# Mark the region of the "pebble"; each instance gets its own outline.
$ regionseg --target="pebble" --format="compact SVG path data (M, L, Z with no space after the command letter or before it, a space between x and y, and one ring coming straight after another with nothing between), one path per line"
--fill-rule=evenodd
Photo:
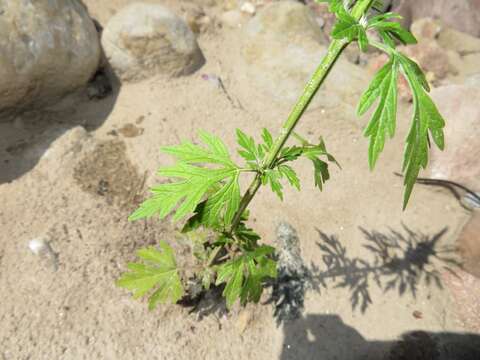
M36 255L40 255L42 253L46 251L48 251L49 246L45 241L45 240L41 238L37 238L32 240L31 240L28 245L30 250Z
M47 261L54 271L58 271L58 256L53 250L48 242L43 238L36 238L29 241L28 246L32 253L42 258Z
M248 14L253 15L256 13L256 9L255 5L250 2L246 2L242 4L240 8L241 11Z

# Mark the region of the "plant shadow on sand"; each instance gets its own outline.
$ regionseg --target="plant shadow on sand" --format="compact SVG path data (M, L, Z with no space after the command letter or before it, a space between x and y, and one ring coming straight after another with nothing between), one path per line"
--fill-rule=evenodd
M328 235L317 229L321 242L316 243L322 253L322 260L327 270L322 270L312 265L311 273L313 286L318 291L329 287L340 288L347 288L350 292L350 299L353 310L359 309L363 314L373 301L369 289L372 284L378 286L384 293L395 291L401 296L408 294L415 297L417 293L417 287L421 284L442 288L440 273L436 270L440 267L454 273L453 268L462 266L455 256L455 250L438 245L448 229L446 228L433 235L427 235L415 232L403 224L403 232L391 229L387 234L375 230L369 231L360 227L365 239L364 248L370 252L369 260L349 256L346 248L335 235Z
M352 309L364 313L373 302L370 290L372 286L376 286L385 294L391 292L397 292L399 296L411 295L416 298L418 285L433 286L442 289L442 285L439 268L450 272L455 276L455 268L460 268L461 264L456 258L454 249L448 248L440 245L441 239L448 232L446 228L433 235L427 235L415 232L403 224L403 231L398 231L391 229L386 234L375 230L370 231L360 228L365 240L362 248L367 251L365 258L355 257L349 255L346 248L335 235L329 235L317 229L321 241L316 243L320 250L323 264L322 269L313 263L308 269L300 258L297 262L302 264L292 271L287 271L287 276L283 276L280 268L278 279L273 283L272 297L268 302L274 304L275 310L274 315L278 324L298 318L303 310L305 291L312 290L321 293L331 288L344 288L349 290Z
M365 239L363 246L371 255L366 259L349 256L346 249L336 237L317 230L321 240L317 244L322 254L322 260L325 266L324 270L312 266L308 273L310 287L319 292L331 288L345 288L349 290L352 309L363 313L374 301L369 290L371 285L377 286L385 293L395 291L400 296L410 295L416 297L418 285L442 287L440 273L436 270L440 267L454 273L454 268L460 265L453 254L455 250L443 247L439 244L447 229L430 236L414 232L403 224L403 232L390 229L388 233L360 229ZM307 314L296 318L277 318L278 324L283 324L284 336L284 343L280 360L335 359L344 360L448 360L480 360L480 336L476 334L442 333L433 333L422 331L414 331L402 334L399 341L368 341L355 329L343 323L339 315ZM302 300L295 302L303 308L303 298L304 294L297 294Z
M414 331L402 334L398 341L368 341L355 329L345 324L338 315L308 315L299 319L284 324L284 342L280 360L390 360L480 360L480 336L475 334L466 334L441 332L435 333L420 331Z

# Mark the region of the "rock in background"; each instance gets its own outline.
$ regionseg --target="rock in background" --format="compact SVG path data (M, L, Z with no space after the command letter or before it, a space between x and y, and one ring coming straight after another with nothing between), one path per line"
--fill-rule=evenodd
M47 0L26 0L22 1L0 0L0 79L0 112L13 110L17 111L30 106L40 106L51 103L60 97L86 84L98 68L101 52L97 31L84 6L76 0L55 1Z
M417 19L429 16L443 20L446 24L455 29L475 36L480 36L480 0L401 0L396 0L392 2L394 12L399 12L404 18L405 25L409 26Z
M294 1L272 2L260 10L256 16L251 19L244 29L241 56L253 85L279 102L293 103L302 92L305 85L326 52L327 37L322 31L311 10L306 6ZM320 92L329 95L323 97L320 93L315 100L315 104L327 107L334 106L342 101L348 103L353 99L357 100L360 94L366 87L368 83L365 72L358 67L341 58L336 65Z
M202 66L205 61L194 34L183 20L166 8L159 5L139 3L133 3L120 11L107 23L102 36L102 43L106 55L116 75L123 81L138 81L159 74L164 74L170 76L177 76L190 74Z
M480 148L480 138L477 131L480 127L480 109L478 105L480 102L480 87L477 85L451 85L438 88L432 91L432 97L446 121L445 135L446 143L445 151L432 150L430 166L431 177L459 182L475 191L480 191L480 164L479 160Z

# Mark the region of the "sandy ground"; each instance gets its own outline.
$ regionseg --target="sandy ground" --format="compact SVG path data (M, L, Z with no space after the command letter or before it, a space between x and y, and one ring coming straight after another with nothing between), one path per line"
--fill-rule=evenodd
M452 343L480 329L465 320L446 281L451 271L460 271L449 263L458 233L470 216L447 191L418 186L406 213L401 210L402 184L393 172L399 170L402 156L401 145L408 118L407 106L401 105L399 137L389 143L375 172L370 173L367 164L367 141L360 135L366 119L355 119L352 102L326 108L319 107L308 112L297 130L314 140L322 135L342 166L342 170L335 169L324 193L313 188L309 163L299 163L297 167L303 186L301 193L287 188L283 204L265 188L252 203L252 224L269 244L274 241L276 225L284 220L298 230L304 261L311 266L317 288L307 291L303 318L277 326L272 305L249 306L226 314L220 306L213 306L203 315L178 306L163 306L150 313L144 304L113 284L138 247L165 239L186 255L185 239L178 235L178 224L156 220L130 223L125 219L156 179L154 170L172 160L157 151L161 145L178 143L180 139L194 140L198 128L220 135L232 149L237 126L253 134L265 127L275 129L287 115L291 104L275 101L254 88L236 65L238 31L225 29L200 35L199 42L208 63L194 75L177 79L154 78L140 83L124 85L106 99L91 102L82 94L47 111L25 114L20 121L0 124L0 294L0 359L384 359L388 353L396 359L416 358L395 342L408 332L405 342L426 344L421 359L435 359L428 351L428 342L436 336ZM103 22L128 0L107 2L87 1L93 15ZM373 251L386 243L399 245L393 251L401 261L393 269ZM203 73L220 75L231 97L241 103L243 108L233 106L224 93L200 77ZM46 238L55 255L38 257L27 248L30 239ZM372 268L385 269L376 280ZM174 9L180 4L169 2ZM467 340L478 341L478 335ZM419 276L409 273L414 268Z

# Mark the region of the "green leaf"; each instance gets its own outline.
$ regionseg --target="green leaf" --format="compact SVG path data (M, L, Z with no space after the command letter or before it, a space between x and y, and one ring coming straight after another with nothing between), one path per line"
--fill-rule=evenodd
M367 90L361 98L357 111L361 115L365 113L378 98L378 105L365 131L365 135L370 137L369 156L370 168L374 167L379 155L383 149L385 141L385 134L394 135L396 123L397 87L398 72L401 70L409 84L413 95L413 105L414 109L412 123L406 141L403 164L405 190L403 207L406 208L421 168L426 168L428 161L428 156L430 143L429 136L433 138L434 143L443 151L444 145L444 137L443 130L445 123L437 108L428 94L429 86L424 74L418 64L393 48L385 49L391 57L390 61L378 71Z
M417 41L414 35L405 29L400 24L396 22L384 21L377 21L379 22L370 23L368 27L377 29L377 30L386 32L395 37L401 42L406 45L409 44L416 44Z
M443 129L446 123L427 92L425 84L425 77L418 73L419 69L418 65L401 54L398 54L403 71L410 85L413 94L414 110L412 124L406 140L406 146L403 164L405 190L403 207L406 208L421 168L426 168L428 162L429 144L429 133L433 138L435 143L439 149L444 150L444 138Z
M314 166L314 182L316 187L318 187L322 192L323 188L323 184L329 180L330 176L327 163L319 159L318 157L310 155L306 155L312 162Z
M279 165L278 168L279 173L287 179L291 185L295 187L298 190L300 190L300 181L296 173L290 166L286 165Z
M226 167L237 167L230 158L229 153L224 143L217 137L200 130L199 134L200 138L207 146L206 148L186 142L183 143L177 146L170 146L162 147L160 151L175 156L180 161L189 164L203 163L220 164Z
M237 143L243 148L237 152L246 160L249 161L254 161L258 160L258 155L257 148L254 141L253 137L248 136L243 132L239 129L236 129L237 137Z
M392 48L395 48L395 43L394 39L398 40L405 45L410 44L416 44L417 40L413 34L407 30L403 28L401 24L396 22L388 21L386 20L402 18L398 15L393 13L387 13L387 14L376 16L369 20L367 28L372 29L376 29L379 33L387 45Z
M261 246L252 251L245 251L244 254L219 266L217 270L217 276L216 285L226 284L223 295L226 298L227 308L231 308L236 300L240 298L242 305L249 301L259 302L263 289L263 282L268 278L274 278L277 276L276 267L276 262L270 258L274 251L273 247L265 246Z
M117 282L117 286L127 289L133 292L134 298L138 298L154 290L149 297L149 310L154 309L157 304L170 302L175 303L183 296L184 292L183 287L178 272L173 251L169 245L165 242L160 242L161 252L152 247L142 249L138 251L138 257L144 260L145 264L137 263L130 263L128 267L130 271L123 274Z
M381 14L371 17L368 22L368 26L369 28L376 23L377 23L389 20L398 19L400 19L399 20L403 18L402 16L396 13L391 12L388 12Z
M267 169L264 173L262 178L262 182L264 185L268 183L269 183L272 191L282 200L283 200L283 193L282 191L283 187L279 180L282 178L282 174L277 170L279 169Z
M352 41L359 37L359 33L364 30L363 28L354 17L347 13L339 13L339 18L335 24L332 30L331 36L335 39L347 39L348 41Z
M263 143L257 145L253 137L247 135L241 131L242 130L237 129L237 141L241 148L238 152L247 162L250 167L255 170L259 170L259 165L263 160L266 154L269 152L273 145L273 138L271 134L267 129L263 129L262 134Z
M363 27L359 27L358 32L358 44L361 51L366 52L368 49L369 42L368 39L367 34L364 28Z
M231 159L224 143L219 138L203 132L199 134L207 149L187 142L177 146L161 148L165 152L175 156L179 161L176 165L160 169L158 173L162 176L177 179L176 182L163 184L155 186L151 189L153 196L147 200L129 217L130 221L157 215L162 219L175 210L173 218L176 222L194 211L197 207L206 197L205 210L208 216L201 219L207 219L207 225L216 223L221 216L226 226L230 224L238 207L240 199L240 189L238 181L240 170ZM215 165L215 168L201 167L193 164L204 163Z
M268 152L272 147L273 145L273 138L271 134L268 130L269 129L264 128L262 132L262 138L264 142L265 146Z
M387 131L391 138L395 134L396 123L397 97L398 62L394 57L380 70L373 80L366 92L362 96L358 109L358 114L364 114L377 98L380 98L377 108L364 132L365 136L370 137L369 154L369 164L371 169L373 169L380 154L383 150L385 142L385 135Z

